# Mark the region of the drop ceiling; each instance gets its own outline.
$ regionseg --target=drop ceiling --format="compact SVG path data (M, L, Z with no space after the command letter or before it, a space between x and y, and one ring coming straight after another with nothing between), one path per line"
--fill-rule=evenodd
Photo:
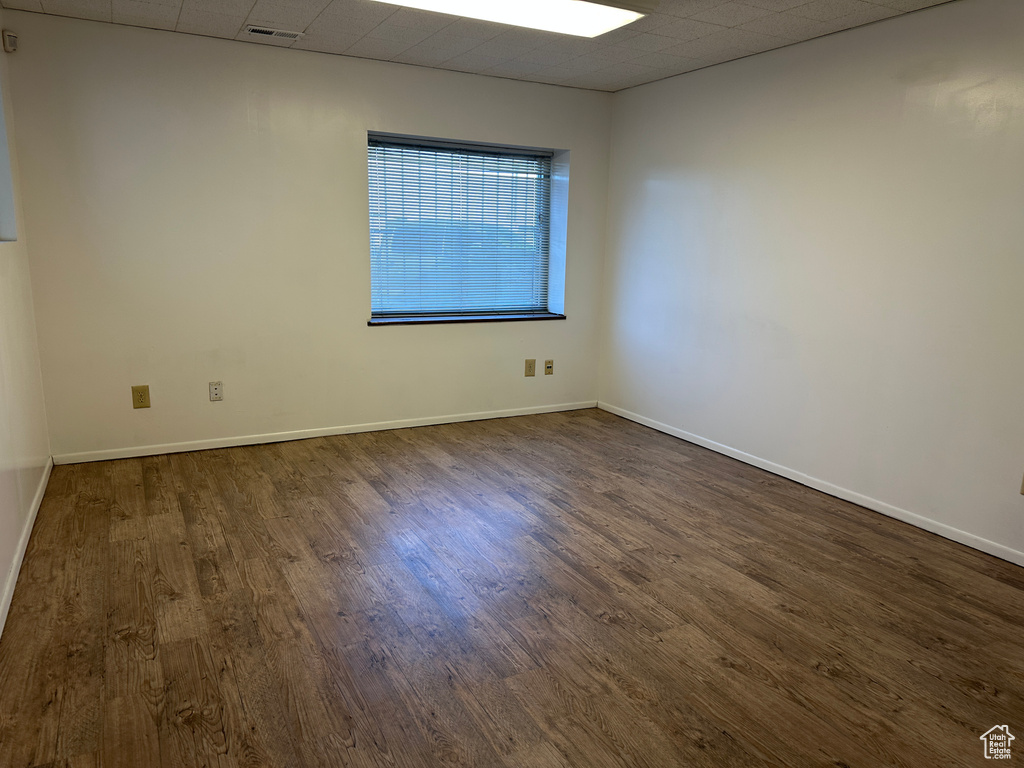
M530 81L606 91L616 91L951 1L947 0L660 0L657 11L631 24L591 40L404 8L371 0L0 0L5 8L186 33ZM246 33L249 25L304 33L297 40L270 38Z

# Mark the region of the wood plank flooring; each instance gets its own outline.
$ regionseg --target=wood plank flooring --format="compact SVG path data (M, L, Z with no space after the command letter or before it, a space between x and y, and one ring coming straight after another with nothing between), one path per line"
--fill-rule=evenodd
M501 766L508 768L665 766L977 766L983 764L981 733L1007 723L1024 752L1024 570L847 503L600 411L590 410L55 468L30 543L0 647L0 767Z

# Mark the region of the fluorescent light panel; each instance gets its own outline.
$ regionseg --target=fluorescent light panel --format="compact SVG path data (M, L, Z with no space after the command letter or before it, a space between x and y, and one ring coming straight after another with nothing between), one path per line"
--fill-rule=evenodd
M400 0L377 0L389 4L560 33L592 38L637 20L645 14L629 10L578 0Z

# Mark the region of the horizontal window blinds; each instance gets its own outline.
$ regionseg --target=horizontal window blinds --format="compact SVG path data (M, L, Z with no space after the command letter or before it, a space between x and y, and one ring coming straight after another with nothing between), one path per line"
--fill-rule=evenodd
M411 144L371 138L368 143L371 253L371 309L374 316L547 313L551 162L550 155L447 145Z

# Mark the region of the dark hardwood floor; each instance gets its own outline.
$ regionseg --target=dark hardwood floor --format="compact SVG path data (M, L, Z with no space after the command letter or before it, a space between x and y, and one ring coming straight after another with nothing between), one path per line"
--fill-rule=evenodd
M589 410L55 468L36 524L0 646L0 766L503 766L510 768L645 766L977 766L985 764L980 735L1003 723L1024 742L1024 569L600 411Z

